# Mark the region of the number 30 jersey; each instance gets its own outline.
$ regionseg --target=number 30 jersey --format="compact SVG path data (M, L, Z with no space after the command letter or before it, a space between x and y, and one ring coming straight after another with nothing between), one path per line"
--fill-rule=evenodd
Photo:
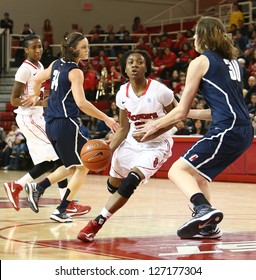
M250 120L248 110L244 101L242 90L243 85L242 82L242 71L238 61L234 60L230 61L211 51L206 51L201 55L205 55L209 59L210 65L208 70L202 79L199 88L204 98L212 113L213 125L218 125L224 124L228 125Z
M71 89L71 83L68 77L69 73L72 69L79 68L77 64L73 62L66 62L62 59L58 59L53 63L51 73L50 92L49 96L48 105L45 111L45 118L47 122L57 118L75 118L79 117L79 110L75 102Z

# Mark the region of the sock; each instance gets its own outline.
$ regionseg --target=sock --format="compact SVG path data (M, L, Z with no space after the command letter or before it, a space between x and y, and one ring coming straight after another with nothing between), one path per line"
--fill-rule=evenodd
M50 186L51 186L51 184L48 178L45 178L43 181L39 182L37 186L37 191L38 189L39 193L43 194L46 189Z
M95 219L99 225L103 225L106 221L108 219L113 215L105 208L103 208L99 216L98 215Z
M14 182L22 186L22 187L26 186L24 185L33 181L33 178L31 177L29 173L26 174L21 178Z
M67 188L66 192L63 198L61 204L56 208L58 209L60 213L64 213L69 205L71 201L67 200L67 198L71 191L69 191L71 190Z
M190 199L190 202L195 206L199 206L203 204L206 204L211 206L211 205L207 199L205 197L203 193L198 193L194 194Z

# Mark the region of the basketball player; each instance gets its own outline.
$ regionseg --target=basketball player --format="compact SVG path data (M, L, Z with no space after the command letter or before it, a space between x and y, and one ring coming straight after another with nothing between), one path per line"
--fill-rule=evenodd
M19 194L23 189L26 183L30 182L56 167L62 165L51 143L46 135L45 128L45 121L43 115L43 106L46 106L46 102L42 99L37 100L36 106L30 107L24 107L22 104L22 100L24 100L34 92L33 87L34 77L45 69L40 62L43 50L42 44L39 36L35 34L24 37L23 46L27 57L17 71L15 76L15 80L11 96L11 102L13 106L19 106L14 112L16 113L16 121L23 135L25 136L30 155L35 166L26 174L15 182L4 183L4 188L11 203L15 210L20 210L19 203ZM83 215L90 211L90 207L80 205L72 201L71 205L66 211L73 216ZM67 180L65 179L59 183L59 187L61 198L62 199L65 193L67 185ZM40 88L42 95L44 88Z
M130 81L122 85L116 96L116 104L119 108L119 114L120 128L111 141L110 146L114 152L111 164L110 177L107 182L107 188L112 195L106 205L98 216L87 224L78 234L78 239L87 242L92 242L96 233L101 229L106 220L112 216L115 212L125 205L137 187L142 182L146 183L149 178L153 176L157 171L171 155L171 149L173 144L173 140L170 133L167 128L158 132L146 143L139 142L140 138L139 136L135 139L133 135L136 126L140 124L142 119L156 119L163 116L173 108L174 96L173 91L158 81L147 79L151 73L151 60L145 51L138 50L125 53L121 60L121 67L122 75Z
M40 87L43 81L50 79L50 92L47 106L45 111L46 129L47 135L64 165L57 169L54 173L50 175L52 179L47 178L40 184L30 183L25 185L25 189L28 195L28 201L32 210L38 213L38 202L45 189L56 180L60 180L72 175L68 184L66 192L61 203L53 213L50 218L59 222L72 222L71 217L65 212L84 180L89 170L83 164L80 157L80 150L87 141L80 131L79 109L88 115L104 121L111 131L115 132L119 126L115 120L99 110L88 101L85 98L83 87L83 82L84 78L83 73L78 66L80 60L87 60L89 55L89 49L88 40L81 33L73 32L68 35L64 40L61 47L62 58L55 61L46 69L35 77L34 84L35 97L31 97L31 99L24 102L29 106L30 101L34 104L40 94Z
M150 139L150 135L166 126L174 123L188 116L198 119L213 120L209 128L207 133L198 141L179 159L173 164L168 173L169 179L183 191L185 195L194 206L193 218L179 228L177 232L178 236L182 238L192 238L198 235L202 230L202 226L205 230L205 234L212 232L211 238L222 235L217 229L217 224L223 219L223 213L210 205L210 192L209 183L228 166L233 162L251 145L253 137L253 129L248 110L243 99L242 86L242 75L241 68L236 58L238 52L229 37L226 35L224 25L219 19L211 17L203 17L198 21L194 37L195 41L195 50L202 54L190 63L187 74L186 84L179 103L173 110L161 119L147 123L138 133L146 133L142 140ZM210 109L204 110L196 110L193 115L188 114L192 102L199 88Z

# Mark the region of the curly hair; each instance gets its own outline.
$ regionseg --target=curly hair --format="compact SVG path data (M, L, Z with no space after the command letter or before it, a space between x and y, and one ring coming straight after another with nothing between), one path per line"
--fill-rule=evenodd
M132 51L127 51L121 58L120 62L121 68L121 72L124 77L128 79L130 79L129 78L125 72L126 64L126 62L128 58L131 54L141 54L145 59L147 71L145 74L146 79L148 77L149 77L152 71L151 60L147 52L142 50L130 50Z

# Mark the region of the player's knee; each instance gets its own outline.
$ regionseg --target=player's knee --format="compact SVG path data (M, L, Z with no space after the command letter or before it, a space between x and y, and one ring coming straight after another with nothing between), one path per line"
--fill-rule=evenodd
M123 180L118 189L118 193L125 198L129 199L132 194L133 194L137 187L140 183L141 181L141 177L135 172L133 171L129 173L127 177Z
M107 181L107 190L112 194L113 194L119 189L111 184L109 178Z

